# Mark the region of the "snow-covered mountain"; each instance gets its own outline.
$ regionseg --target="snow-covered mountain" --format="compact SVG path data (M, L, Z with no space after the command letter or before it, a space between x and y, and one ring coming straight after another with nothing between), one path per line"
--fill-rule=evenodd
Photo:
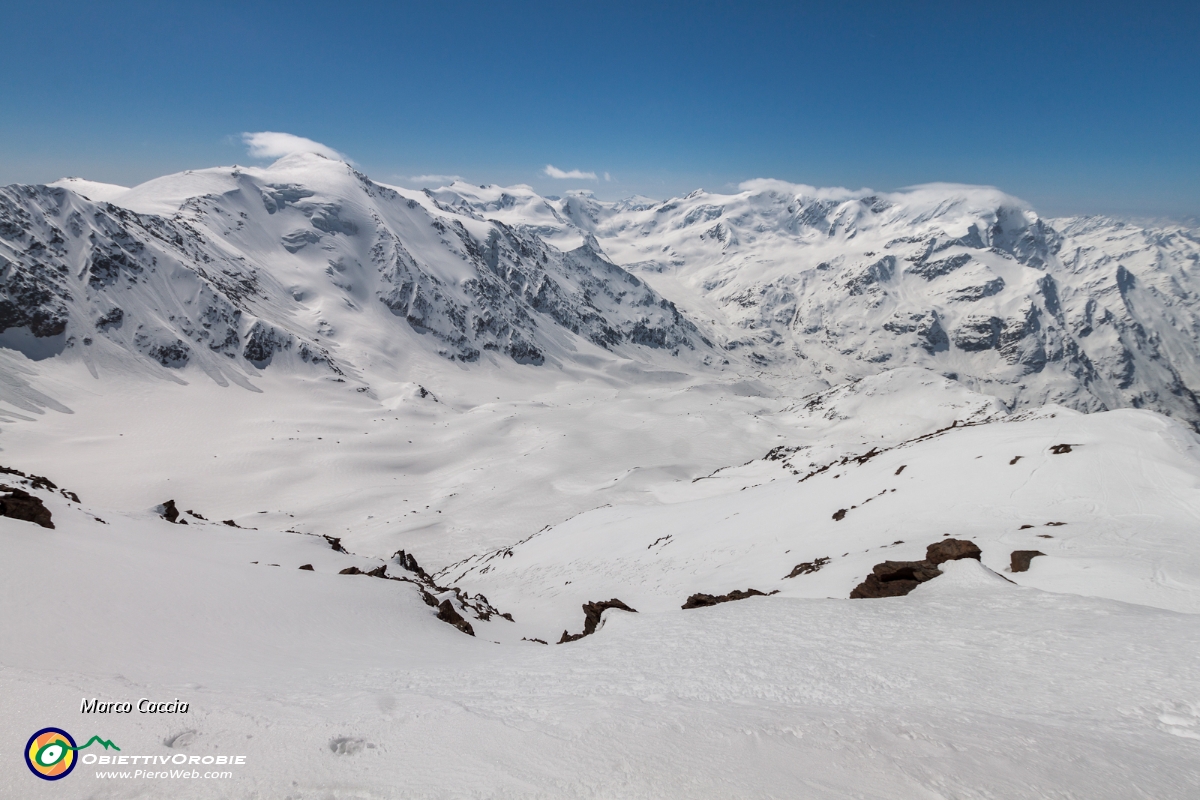
M1150 408L1200 424L1200 371L1195 344L1200 328L1200 232L1177 225L1147 227L1105 218L1043 219L1024 202L991 188L938 184L892 193L822 189L763 180L747 182L732 196L701 191L667 201L599 202L586 193L544 199L523 188L474 187L458 182L434 194L445 206L468 209L564 245L592 236L615 261L645 279L695 319L712 325L725 351L742 354L768 372L805 371L836 383L904 365L921 366L951 375L1020 409L1055 402L1077 409Z
M107 358L173 369L192 362L220 381L243 382L272 363L315 363L332 377L370 382L363 370L387 372L414 345L466 363L492 352L525 364L564 364L604 350L645 362L671 360L836 385L900 366L918 366L946 374L1019 409L1055 402L1083 411L1146 407L1200 425L1200 368L1194 343L1200 335L1200 232L1180 226L1147 227L1105 218L1043 219L1025 203L991 188L935 184L895 193L818 189L772 181L753 181L731 196L700 191L664 202L636 199L606 204L583 192L549 199L525 187L477 187L461 182L420 193L377 184L342 162L302 153L265 168L222 168L171 175L131 189L71 178L50 187L9 187L0 194L0 343L37 358L67 353L97 367Z
M64 187L9 187L0 192L1 343L38 359L69 352L95 369L108 361L133 365L133 353L170 371L192 363L218 380L240 381L279 360L319 364L332 375L356 374L364 363L424 337L441 356L471 363L490 351L529 365L559 360L583 350L654 349L703 357L709 346L703 336L665 299L586 243L565 252L503 224L445 211L424 195L380 186L341 162L303 153L282 160L267 169L220 168L169 176L126 191L73 180L64 184L109 200L98 203Z

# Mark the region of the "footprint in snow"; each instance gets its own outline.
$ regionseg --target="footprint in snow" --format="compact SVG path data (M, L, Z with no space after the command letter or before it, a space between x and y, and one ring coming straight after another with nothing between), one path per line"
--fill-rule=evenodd
M353 737L339 737L329 741L329 747L332 752L338 755L353 755L358 753L365 748L372 749L376 747L373 743L368 743L364 739Z
M185 731L169 736L163 742L165 746L174 749L178 749L187 747L194 743L197 736L197 732L193 730L185 730Z

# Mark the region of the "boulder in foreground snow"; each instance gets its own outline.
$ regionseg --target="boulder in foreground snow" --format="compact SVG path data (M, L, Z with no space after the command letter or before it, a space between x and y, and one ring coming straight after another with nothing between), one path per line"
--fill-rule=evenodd
M14 519L32 522L45 528L54 529L51 513L45 506L40 498L34 496L23 490L14 488L0 499L0 515Z

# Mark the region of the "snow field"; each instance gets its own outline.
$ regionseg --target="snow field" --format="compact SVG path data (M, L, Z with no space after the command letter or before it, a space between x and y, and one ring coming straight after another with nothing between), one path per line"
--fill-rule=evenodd
M873 602L768 596L691 611L608 612L601 633L568 646L498 645L467 637L435 620L408 584L331 573L345 561L320 539L113 517L107 527L57 503L55 532L3 521L3 603L0 636L24 646L7 654L0 676L4 737L14 740L47 723L104 734L130 753L246 754L234 780L170 784L171 797L399 798L404 797L992 797L1185 798L1200 788L1195 756L1200 726L1192 615L1093 598L1049 593L1004 582L974 562L950 562L944 575L903 598ZM0 771L0 795L17 797L163 797L163 784L97 781L80 767L70 780L45 785L16 770ZM187 699L193 711L183 716L75 714L79 698ZM313 561L316 572L247 563L248 556L265 554ZM66 619L47 636L45 602Z

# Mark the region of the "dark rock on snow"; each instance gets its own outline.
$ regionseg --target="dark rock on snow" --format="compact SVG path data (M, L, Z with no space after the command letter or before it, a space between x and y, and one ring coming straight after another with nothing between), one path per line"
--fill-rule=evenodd
M907 595L918 585L942 574L938 568L927 561L886 561L875 566L871 575L851 592L850 597L854 599L887 597Z
M736 590L724 595L717 596L701 593L692 594L681 607L683 610L711 606L721 603L745 599L754 596L767 596L767 594L755 589L748 589L744 591ZM777 593L777 589L770 594Z
M21 489L10 488L9 493L0 498L0 515L14 519L31 522L49 529L55 528L51 516L51 512L44 505L41 499Z
M1020 572L1024 572L1029 569L1032 559L1038 556L1046 555L1040 551L1032 550L1018 550L1011 553L1011 572L1015 573Z
M886 561L875 566L871 574L851 592L850 598L857 599L905 596L920 584L941 575L938 565L948 561L966 558L980 559L981 550L970 540L945 539L928 546L925 561Z
M27 480L34 490L58 490L57 486L47 478L32 474L28 474L20 470L8 467L0 466L0 474L7 474L16 476ZM72 498L76 502L80 502L74 493L61 490L64 495Z
M176 506L175 501L172 499L161 504L162 511L160 515L166 520L171 523L176 523L180 513Z
M454 626L464 633L473 636L475 635L472 627L468 621L463 618L453 606L452 601L448 598L441 602L438 608L437 618Z
M830 558L826 557L820 557L811 562L804 562L797 564L785 578L793 578L802 575L815 573L830 562Z
M965 558L972 558L979 561L981 557L981 549L969 540L959 540L950 538L938 542L927 547L926 560L935 566L947 561Z
M578 640L595 632L601 620L602 612L610 608L615 608L637 614L636 609L631 608L617 598L606 601L586 603L582 605L585 616L584 631L579 634L569 634L565 629L558 643L560 644Z
M413 573L426 580L431 580L426 572L419 564L413 555L402 549L397 551L393 555L399 565L406 570Z

